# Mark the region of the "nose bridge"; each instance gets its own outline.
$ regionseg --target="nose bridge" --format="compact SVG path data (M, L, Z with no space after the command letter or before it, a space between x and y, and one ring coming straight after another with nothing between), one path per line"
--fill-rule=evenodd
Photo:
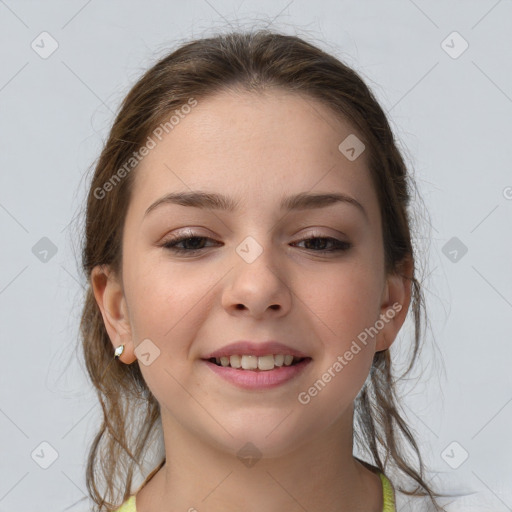
M273 244L275 240L274 222L268 212L269 210L261 203L259 208L255 205L250 209L245 209L238 217L238 224L235 228L239 237L238 243L235 247L236 253L245 263L250 264L258 260L267 260L267 255L274 255Z
M252 234L245 236L235 249L237 256L235 260L235 274L239 277L243 277L250 280L256 277L261 280L263 277L265 280L270 276L276 277L278 264L276 251L273 246L274 240L271 232L266 232L263 228L256 231L251 231Z
M257 229L248 228L247 232L251 233L244 237L235 248L234 266L229 285L225 290L223 299L224 307L228 309L240 309L240 305L244 305L253 314L261 314L271 306L274 310L278 305L281 310L289 307L291 300L286 278L283 274L284 269L279 260L275 249L272 231L265 227L260 223Z

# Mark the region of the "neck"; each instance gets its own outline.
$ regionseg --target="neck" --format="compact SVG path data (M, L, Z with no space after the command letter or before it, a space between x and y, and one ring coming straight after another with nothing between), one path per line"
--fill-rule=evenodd
M354 458L352 454L352 414L346 416L315 438L285 454L270 458L259 458L255 453L252 460L234 455L213 446L163 415L162 419L166 452L166 462L162 467L137 494L137 512L155 512L159 510L177 510L207 512L233 512L237 511L258 512L262 510L273 512L285 510L292 512L353 512L359 510L369 512L382 512L382 489L379 477Z

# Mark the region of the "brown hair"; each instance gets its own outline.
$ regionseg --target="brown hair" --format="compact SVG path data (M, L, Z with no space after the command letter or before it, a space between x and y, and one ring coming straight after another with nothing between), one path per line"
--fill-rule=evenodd
M222 34L188 42L159 61L140 78L123 101L96 166L88 194L82 254L82 266L88 281L95 266L106 265L121 276L122 229L131 193L134 172L118 172L142 145L152 131L192 98L199 100L225 90L260 91L275 88L298 92L325 104L336 114L348 120L366 145L369 169L380 202L386 272L400 272L400 263L408 257L415 261L411 240L410 191L410 178L385 114L372 93L357 73L334 57L299 37L263 30L253 32ZM160 406L145 383L138 365L113 364L113 350L89 281L80 327L87 371L96 389L103 411L103 422L91 446L87 466L87 489L99 511L112 511L130 496L135 469L143 463L150 439L160 424ZM400 413L389 351L375 353L371 373L355 402L354 435L358 446L366 451L374 465L383 472L391 465L414 482L416 489L402 491L414 495L428 495L435 505L435 494L425 479L423 463L414 437ZM408 372L418 357L424 302L415 264L412 280L412 309L415 331ZM107 189L105 185L117 173L119 180ZM413 451L415 461L406 453L408 449ZM116 487L116 478L121 481L122 488Z

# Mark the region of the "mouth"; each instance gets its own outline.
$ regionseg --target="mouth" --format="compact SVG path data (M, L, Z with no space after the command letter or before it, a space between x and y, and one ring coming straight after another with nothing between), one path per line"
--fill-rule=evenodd
M310 357L299 357L290 355L278 354L268 354L263 356L245 355L239 355L235 354L230 356L215 357L211 357L205 360L220 367L232 368L244 371L270 371L277 368L294 366L306 360L310 360Z
M312 361L312 357L300 357L289 354L285 355L279 354L269 354L261 356L234 354L230 356L212 357L202 359L206 367L216 375L230 384L245 390L258 392L275 388L297 379L306 372Z

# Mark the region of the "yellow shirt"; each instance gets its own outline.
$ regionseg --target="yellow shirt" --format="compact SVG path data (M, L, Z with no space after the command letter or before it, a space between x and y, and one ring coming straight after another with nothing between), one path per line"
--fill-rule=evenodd
M383 473L379 473L382 482L383 496L383 507L382 512L396 512L394 494L393 488L390 482L387 478ZM119 508L114 512L136 512L135 501L135 495L131 495L123 504L120 508Z

